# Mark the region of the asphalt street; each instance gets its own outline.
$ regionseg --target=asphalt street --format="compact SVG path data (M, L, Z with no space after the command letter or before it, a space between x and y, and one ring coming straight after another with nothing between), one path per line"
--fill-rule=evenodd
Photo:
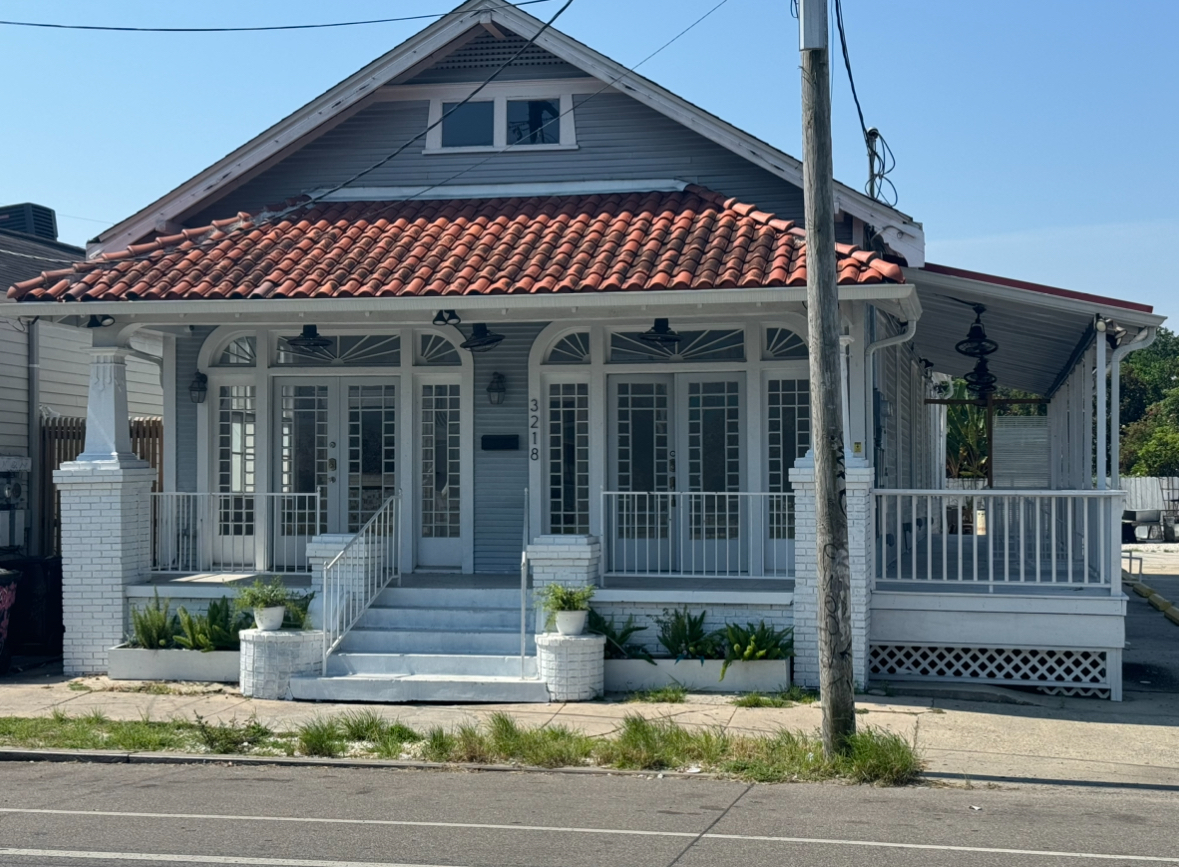
M835 865L927 867L947 865L1056 865L1072 863L1179 864L1179 800L1173 791L1045 786L881 789L831 784L748 785L729 781L615 775L442 772L359 769L107 764L0 763L0 865L230 864L321 867L345 865L497 865L585 867Z

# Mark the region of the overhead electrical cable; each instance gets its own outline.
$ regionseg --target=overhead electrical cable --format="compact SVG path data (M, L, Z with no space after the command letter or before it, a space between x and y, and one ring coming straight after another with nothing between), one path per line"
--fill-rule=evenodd
M869 179L864 189L870 197L890 206L896 206L898 199L898 194L895 186L888 176L895 167L895 159L889 146L877 128L867 126L857 92L852 69L843 18L841 0L834 0L836 23L839 35L843 57L869 160ZM885 191L886 185L890 193Z
M0 25L48 29L113 32L172 33L222 33L289 31L349 27L443 18L453 15L467 13L453 10L448 12L365 20L311 24L229 27L154 27L62 24L56 23L0 20ZM555 1L551 0L522 0L516 3L505 3L504 6L524 6Z

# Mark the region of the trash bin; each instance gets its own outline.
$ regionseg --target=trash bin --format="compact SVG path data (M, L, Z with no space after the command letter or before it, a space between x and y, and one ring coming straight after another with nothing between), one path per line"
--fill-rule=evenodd
M12 617L17 595L18 584L22 573L0 569L0 675L6 674L9 669L12 655L13 645L9 638L13 626Z

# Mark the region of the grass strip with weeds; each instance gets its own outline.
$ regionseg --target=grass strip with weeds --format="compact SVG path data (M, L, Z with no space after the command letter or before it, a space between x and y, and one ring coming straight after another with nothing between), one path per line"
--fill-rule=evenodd
M752 708L788 708L797 705L805 705L815 703L818 699L818 693L793 684L787 689L767 694L754 691L737 696L731 702L734 706Z
M627 698L627 702L658 703L683 703L686 699L688 692L687 688L677 682L660 687L644 690L640 690L630 693Z
M561 725L523 726L506 713L492 714L482 725L466 724L447 730L437 726L423 733L367 710L309 720L292 732L276 732L256 720L210 722L198 716L193 721L113 721L97 712L74 718L58 710L46 718L0 717L0 745L34 748L193 752L232 755L298 755L333 758L345 755L390 758L412 757L440 763L493 763L548 768L593 766L644 771L704 770L753 782L840 780L884 786L902 786L917 780L922 764L915 742L879 728L864 728L851 739L846 754L827 760L818 735L783 729L771 735L737 735L718 727L686 728L667 718L653 719L629 713L614 734L596 738Z

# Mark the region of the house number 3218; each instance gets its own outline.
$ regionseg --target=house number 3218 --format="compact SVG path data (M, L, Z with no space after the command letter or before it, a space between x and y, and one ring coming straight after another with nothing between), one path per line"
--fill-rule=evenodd
M530 399L529 437L530 455L530 460L535 461L539 460L539 444L538 440L539 430L539 400L535 397Z

